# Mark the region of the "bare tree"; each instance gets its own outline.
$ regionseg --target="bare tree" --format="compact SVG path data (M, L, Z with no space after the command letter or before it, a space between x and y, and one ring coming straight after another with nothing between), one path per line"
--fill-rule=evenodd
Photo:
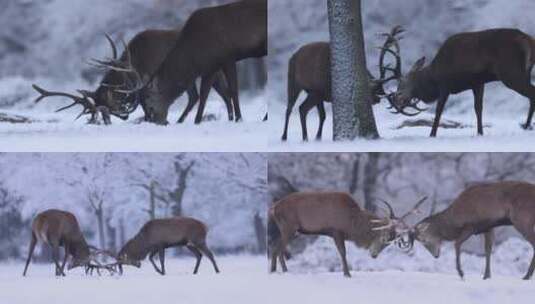
M379 138L370 100L369 82L366 62L360 0L328 0L329 27L331 40L331 62L333 113L334 140L338 141L345 140L352 140L357 137L368 138Z

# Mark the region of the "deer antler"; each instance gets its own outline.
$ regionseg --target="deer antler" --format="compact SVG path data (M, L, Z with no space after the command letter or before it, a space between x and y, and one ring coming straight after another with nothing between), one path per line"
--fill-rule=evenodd
M32 86L40 95L35 99L35 103L38 103L44 99L50 97L64 97L72 99L74 101L72 103L66 106L59 108L54 112L60 112L73 107L80 104L84 108L76 118L77 119L84 115L90 114L91 116L90 123L97 123L99 113L101 114L104 121L105 125L111 124L110 114L109 110L105 107L101 106L96 106L94 101L85 91L79 90L78 91L82 96L82 97L67 93L62 92L58 92L48 91L34 84Z
M398 25L393 28L389 33L381 33L380 36L387 37L382 47L378 47L381 51L379 59L380 78L381 79L377 80L383 84L392 80L398 79L402 77L401 65L401 61L399 40L403 39L399 35L406 31L402 27ZM389 65L385 65L384 63L387 52L395 57L396 65L393 69ZM385 79L387 71L393 72L393 75ZM394 50L391 50L393 46Z

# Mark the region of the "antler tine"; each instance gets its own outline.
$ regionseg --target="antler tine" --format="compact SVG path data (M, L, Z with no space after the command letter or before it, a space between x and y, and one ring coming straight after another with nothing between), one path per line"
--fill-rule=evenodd
M403 215L400 219L402 219L402 220L408 217L408 216L419 212L419 207L426 201L428 197L426 196L425 196L419 200L408 212Z
M381 51L379 59L380 75L380 79L385 79L386 73L387 71L391 71L394 75L394 78L389 79L389 81L401 77L401 62L399 40L402 38L398 36L405 31L399 24L393 28L389 33L382 33L381 36L386 38L385 42L381 48L380 47ZM396 67L392 69L384 66L384 62L386 53L388 53L394 56L396 61ZM393 46L395 50L391 50L392 46Z
M395 216L394 210L393 209L391 205L385 200L378 198L377 199L377 200L384 204L388 209L389 213L388 219L389 218L394 218Z
M113 60L117 60L118 52L117 53L117 48L115 44L112 39L108 33L106 33L104 34L110 45L112 49L112 53L113 57L112 58Z

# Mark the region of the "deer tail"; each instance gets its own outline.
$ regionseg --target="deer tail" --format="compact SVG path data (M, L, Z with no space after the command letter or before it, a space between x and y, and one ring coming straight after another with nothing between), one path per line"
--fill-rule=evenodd
M298 97L299 91L296 84L296 73L295 75L296 68L296 57L294 56L289 60L288 73L287 93L288 95L288 107L290 107L290 103L293 109L293 105Z

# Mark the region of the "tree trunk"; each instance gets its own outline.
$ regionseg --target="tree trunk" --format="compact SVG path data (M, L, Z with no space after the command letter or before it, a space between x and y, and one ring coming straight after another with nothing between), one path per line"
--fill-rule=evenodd
M266 233L267 233L265 225L261 217L258 213L256 213L253 220L254 224L255 232L257 240L258 247L257 248L257 252L261 254L265 253L267 249L267 244Z
M108 219L106 222L106 227L108 238L108 246L106 247L107 249L112 251L113 252L117 252L117 229L110 224L110 220Z
M104 229L104 221L103 212L102 208L100 208L95 210L95 214L97 219L98 227L99 241L100 249L104 249L106 244L105 234Z
M365 209L372 212L376 212L376 206L374 202L375 188L378 176L380 153L368 153L368 158L365 167L365 172L363 189L364 195L365 205Z
M187 187L187 179L190 172L195 162L191 162L186 168L183 168L179 162L175 161L174 165L175 167L175 171L177 175L177 181L175 189L174 189L168 193L168 197L174 202L171 208L172 214L174 216L182 216L182 202L185 191Z
M360 0L329 0L328 5L331 57L331 62L333 113L333 136L335 141L352 140L357 137L368 138L378 138L378 132L376 126L371 102L365 52Z
M155 194L156 188L156 183L157 182L153 181L150 183L149 190L149 207L148 211L149 217L150 220L154 220L156 217L155 212L156 214L156 192Z

